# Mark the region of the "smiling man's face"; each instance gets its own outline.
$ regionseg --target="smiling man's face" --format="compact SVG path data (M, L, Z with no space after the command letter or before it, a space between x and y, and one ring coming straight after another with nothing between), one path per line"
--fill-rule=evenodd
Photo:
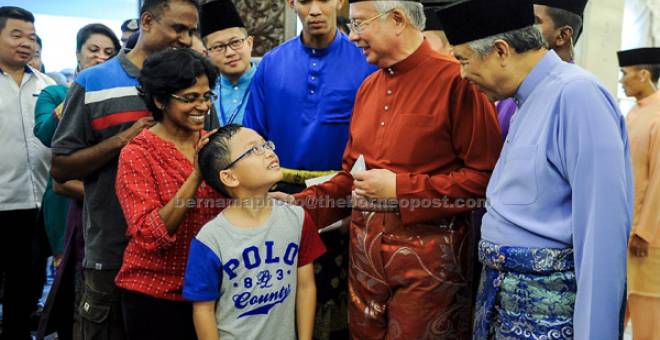
M6 23L0 34L0 67L21 68L28 64L33 57L37 46L34 24L28 21L9 18Z
M249 36L244 28L237 27L233 27L209 34L205 39L207 47L209 51L209 56L212 61L220 70L223 75L230 77L239 77L247 71L250 67L253 44L253 38ZM218 46L225 46L219 50Z
M492 100L497 100L510 96L507 94L502 93L500 72L503 70L494 51L489 52L485 57L480 56L467 43L454 46L453 51L454 57L460 62L461 68L461 77L476 85L478 89L488 96Z

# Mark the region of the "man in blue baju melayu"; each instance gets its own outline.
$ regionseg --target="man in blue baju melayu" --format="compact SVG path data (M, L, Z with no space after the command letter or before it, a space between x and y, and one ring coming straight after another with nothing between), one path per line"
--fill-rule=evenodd
M518 109L487 189L487 213L483 220L479 257L484 266L477 303L474 328L474 339L522 339L533 338L618 339L622 305L625 289L627 240L631 223L633 191L629 148L624 120L615 100L595 77L576 66L562 61L554 51L549 51L538 28L534 26L533 4L528 0L471 0L448 6L438 12L455 55L462 65L462 76L475 83L493 100L514 97Z

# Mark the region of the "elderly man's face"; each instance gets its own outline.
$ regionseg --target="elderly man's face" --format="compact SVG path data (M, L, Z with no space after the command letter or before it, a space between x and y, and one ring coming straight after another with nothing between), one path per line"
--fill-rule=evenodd
M350 20L352 24L357 26L357 30L353 27L349 35L349 39L362 49L367 61L382 68L389 65L381 65L386 58L392 47L391 43L395 34L393 21L388 22L389 16L392 12L384 13L379 13L372 2L367 1L351 4L350 9Z
M461 68L461 77L476 85L480 91L484 92L491 100L498 100L509 96L500 85L500 74L503 70L500 64L495 52L491 51L488 55L483 58L465 43L460 45L454 46L453 51L455 58L460 62Z

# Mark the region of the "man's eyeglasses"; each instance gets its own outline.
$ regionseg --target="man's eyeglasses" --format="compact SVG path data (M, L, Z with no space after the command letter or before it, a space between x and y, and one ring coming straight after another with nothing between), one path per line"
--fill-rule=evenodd
M351 19L347 25L349 29L353 32L357 34L361 34L368 25L377 19L385 15L389 14L392 10L387 11L379 14L375 16L369 18L362 21L358 21L354 19Z
M236 38L229 41L228 43L224 44L218 44L208 48L208 51L212 53L224 53L228 47L235 51L243 47L244 43L247 38L247 37L243 38Z
M188 94L183 96L179 96L174 94L170 94L171 97L184 103L189 104L200 102L205 103L217 101L218 95L213 92L209 91L203 95L196 94Z
M251 147L251 148L244 152L228 165L222 170L228 169L235 165L238 161L251 155L251 154L258 155L264 155L267 150L275 151L275 144L271 141L267 141L263 144L257 145Z

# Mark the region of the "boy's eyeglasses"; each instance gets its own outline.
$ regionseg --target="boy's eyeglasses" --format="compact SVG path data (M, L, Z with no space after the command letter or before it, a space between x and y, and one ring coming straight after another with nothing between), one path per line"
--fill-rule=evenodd
M238 38L230 40L228 43L215 45L209 48L208 51L212 53L224 53L228 47L235 51L236 51L244 46L244 43L247 38L247 37L243 38Z
M210 91L203 95L195 94L188 94L183 96L179 96L174 94L170 94L171 97L184 103L189 104L195 103L200 101L203 103L213 102L217 100L218 95L211 91Z
M259 155L263 155L268 150L275 151L275 144L271 141L267 141L263 144L253 146L249 149L244 152L228 165L222 170L227 170L233 166L239 161L244 158L252 154Z

